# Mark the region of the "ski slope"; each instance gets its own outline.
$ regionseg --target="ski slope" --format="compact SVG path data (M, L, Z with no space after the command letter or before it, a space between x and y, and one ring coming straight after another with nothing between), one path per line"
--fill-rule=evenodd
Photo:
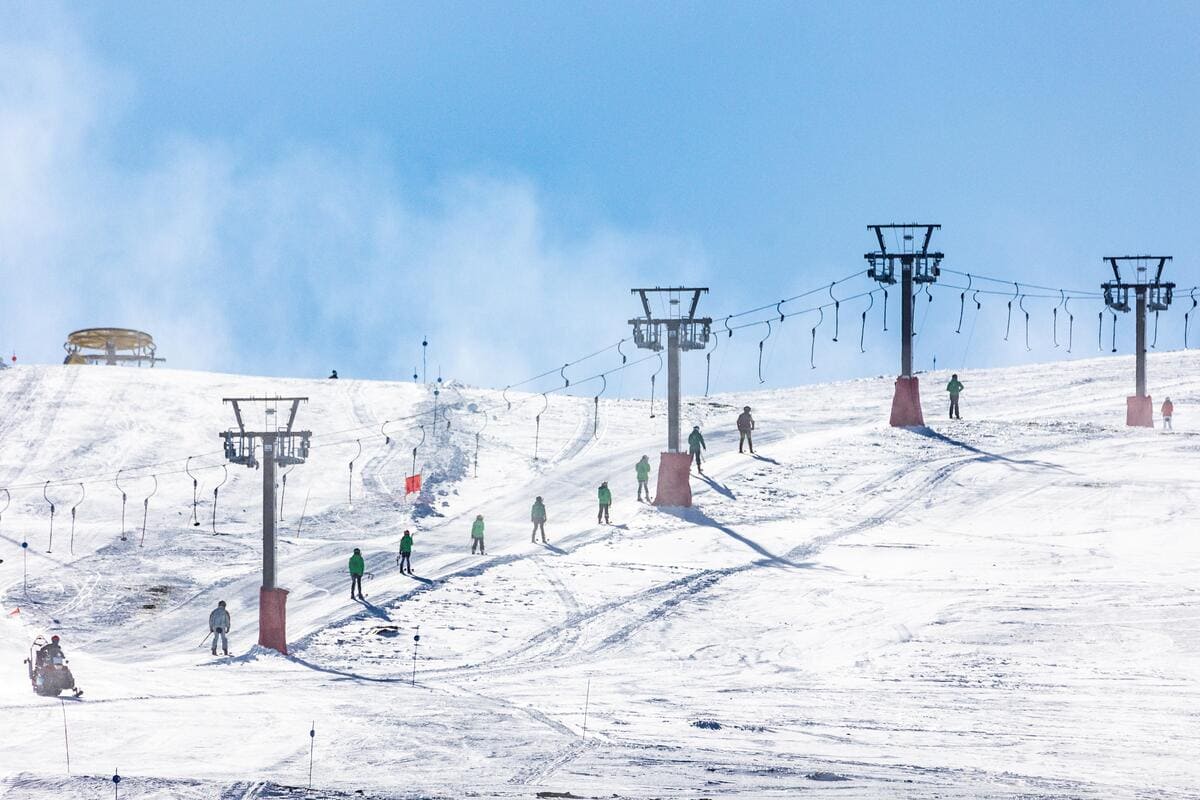
M890 377L688 400L684 422L703 426L709 447L705 478L694 477L695 508L669 511L638 503L632 465L644 453L656 464L666 424L641 400L604 400L551 396L534 439L542 398L452 385L442 390L435 424L429 388L406 383L282 380L164 370L23 366L0 372L0 485L24 485L0 520L0 796L18 798L108 797L119 768L122 798L423 797L577 797L1200 798L1200 617L1196 584L1200 359L1194 352L1153 353L1149 367L1156 407L1166 393L1176 404L1176 433L1124 428L1124 398L1133 382L1131 357L964 373L963 422L943 420L945 373L922 376L927 430L889 429ZM308 395L296 424L314 433L311 459L288 474L279 545L280 584L289 589L289 657L256 648L261 473L230 465L213 513L213 489L225 476L217 433L233 423L222 396ZM34 635L59 632L84 698L64 703L32 694L21 662ZM200 642L217 599L229 601L233 658L214 660ZM367 556L367 605L349 601L346 561L355 546ZM733 420L743 403L754 407L758 456L738 455ZM75 485L52 486L54 545L42 481L91 477L68 543ZM550 545L530 544L529 508L535 495L546 497ZM402 528L415 530L414 578L397 573L394 555ZM607 479L614 490L613 526L595 525L595 487ZM487 556L470 556L469 523L480 512L487 521ZM404 497L404 477L416 456L426 484L420 497ZM183 463L192 453L198 503ZM69 731L70 776L64 758L64 709ZM414 685L413 636L421 635Z

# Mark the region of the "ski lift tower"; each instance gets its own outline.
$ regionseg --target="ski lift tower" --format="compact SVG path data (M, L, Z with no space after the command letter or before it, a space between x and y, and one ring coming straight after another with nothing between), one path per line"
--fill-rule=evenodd
M1152 399L1146 392L1146 318L1147 310L1158 312L1168 308L1173 298L1174 283L1161 280L1165 264L1173 257L1149 256L1104 257L1113 271L1114 279L1101 284L1106 306L1116 311L1127 312L1131 310L1129 295L1132 290L1135 299L1136 345L1136 360L1135 395L1127 397L1127 426L1153 427ZM1123 280L1120 267L1127 262L1134 262L1135 276L1132 282ZM1148 265L1156 263L1153 281L1148 277Z
M633 339L638 348L661 352L665 347L667 351L668 381L668 448L660 456L655 505L691 507L690 470L690 455L680 451L681 374L680 369L680 355L682 351L703 349L707 347L711 333L712 318L696 318L696 312L701 295L709 292L708 288L686 287L664 288L632 288L631 293L639 295L645 315L628 321L633 328ZM668 315L657 319L651 311L650 294L667 295ZM686 314L683 308L687 301Z
M880 250L865 254L868 265L867 275L881 284L891 285L896 283L896 269L899 264L901 287L901 373L896 382L889 424L895 427L924 426L918 379L913 373L912 363L914 284L935 283L940 273L940 264L944 256L941 252L929 252L931 234L942 226L939 224L901 224L869 225L868 229L874 231ZM899 234L898 251L888 251L886 238L887 234Z
M286 655L286 601L288 590L277 587L275 519L276 499L276 465L292 465L304 463L309 453L311 432L293 430L299 404L308 400L302 397L224 398L223 402L232 403L238 430L227 430L219 435L224 441L225 456L230 462L253 468L261 466L256 457L257 442L261 441L263 459L261 465L263 481L263 580L260 592L259 623L259 644ZM246 429L241 407L243 403L266 403L264 431L251 431ZM278 422L280 404L290 404L286 422L280 426Z

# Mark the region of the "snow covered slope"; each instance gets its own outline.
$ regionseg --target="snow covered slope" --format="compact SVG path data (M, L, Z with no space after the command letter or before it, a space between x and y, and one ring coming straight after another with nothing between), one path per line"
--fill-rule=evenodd
M1133 361L1119 358L964 374L963 422L943 420L944 374L923 376L928 430L893 430L886 425L891 378L690 400L684 420L704 427L709 447L705 478L693 478L697 507L673 513L636 502L633 463L647 453L656 467L665 427L642 400L603 401L596 421L591 399L553 396L535 429L542 398L454 386L442 389L435 423L431 391L411 384L263 379L172 371L22 366L0 373L0 486L18 486L0 520L0 796L19 798L106 797L118 768L123 798L305 797L312 742L314 797L532 797L544 791L587 797L1070 797L1200 797L1200 616L1196 609L1200 356L1156 352L1149 370L1156 402L1169 393L1178 408L1174 435L1122 426ZM255 648L261 473L230 465L213 514L213 490L226 476L217 433L233 423L222 396L307 394L297 425L314 431L312 459L288 474L281 524L280 583L289 589L289 658ZM31 694L21 662L34 635L59 631L85 698L64 704ZM230 603L234 659L215 660L199 644L217 599ZM741 404L755 407L758 457L737 454L733 421ZM368 605L349 601L345 564L354 546L366 553ZM529 508L535 494L547 498L549 546L529 543ZM414 578L399 574L394 555L402 528L415 529ZM595 525L595 487L604 479L614 488L613 526ZM480 512L487 518L487 556L470 556L469 523ZM414 447L427 484L418 499L403 496ZM64 760L64 709L70 736L70 777ZM42 483L55 507L53 542ZM412 644L420 626L415 686Z

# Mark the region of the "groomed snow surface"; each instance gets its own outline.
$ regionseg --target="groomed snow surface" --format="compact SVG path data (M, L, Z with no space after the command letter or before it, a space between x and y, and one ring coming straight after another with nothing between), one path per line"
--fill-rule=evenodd
M1124 357L963 374L962 422L944 419L946 373L921 376L928 430L889 429L890 377L687 401L684 423L704 426L709 455L692 510L663 510L635 501L634 462L647 453L656 469L666 422L639 399L593 399L552 396L534 435L543 397L468 388L443 387L435 424L431 388L378 382L280 380L159 370L30 365L0 372L0 485L20 486L0 521L0 795L16 798L107 798L119 769L121 798L713 797L1048 798L1200 798L1200 614L1197 610L1200 358L1193 352L1151 354L1154 406L1168 393L1177 404L1176 433L1123 427L1134 364ZM231 464L213 516L213 489L224 476L218 436L234 419L222 396L306 394L296 425L314 432L311 460L288 473L279 553L280 584L289 589L289 657L256 648L262 473ZM63 703L31 693L22 662L35 635L59 632L84 698ZM233 657L214 659L200 643L218 598L230 603ZM738 454L733 423L741 404L755 407L758 457ZM345 564L354 546L367 556L367 604L351 602ZM54 541L41 482L78 476L90 480L69 541L77 485L52 486ZM530 544L529 505L540 493L549 508L549 545ZM413 578L399 574L394 555L404 526L416 531ZM607 479L614 490L613 526L595 525L595 487ZM421 496L404 498L403 480L422 435L416 461L427 482ZM469 522L485 514L487 555L470 555ZM181 459L195 453L198 507ZM22 540L27 540L28 589L23 584ZM414 686L412 637L421 632Z

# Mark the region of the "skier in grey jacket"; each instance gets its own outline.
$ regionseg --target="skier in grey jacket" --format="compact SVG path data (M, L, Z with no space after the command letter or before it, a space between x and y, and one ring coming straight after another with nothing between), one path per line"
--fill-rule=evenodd
M223 654L228 655L228 647L227 634L230 628L231 620L230 615L226 608L226 601L220 600L217 607L210 613L209 620L210 631L213 635L212 644L212 655L217 655L218 638L221 643Z

